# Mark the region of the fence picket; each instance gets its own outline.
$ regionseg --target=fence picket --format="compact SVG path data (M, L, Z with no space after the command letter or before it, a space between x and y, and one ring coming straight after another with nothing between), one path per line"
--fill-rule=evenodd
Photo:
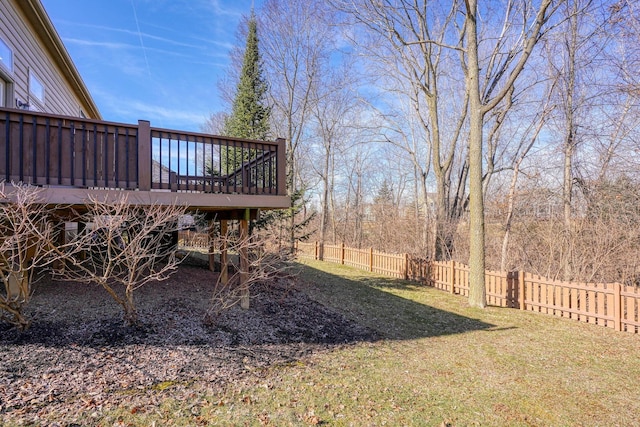
M562 309L563 304L562 303L562 287L560 286L555 286L554 289L554 306L555 308L553 314L560 317L563 316L564 312Z
M589 316L588 317L587 322L593 324L597 323L596 310L596 301L595 303L596 296L596 292L593 290L598 288L596 283L593 288L587 291L587 304Z
M599 320L598 324L608 327L606 318L607 314L604 306L605 296L604 292L597 292L595 296L596 310L595 318ZM606 284L601 284L602 291L605 291L607 287Z
M571 317L570 312L566 309L570 308L570 289L566 288L561 288L563 289L562 306L563 308L562 313L562 317L570 318Z

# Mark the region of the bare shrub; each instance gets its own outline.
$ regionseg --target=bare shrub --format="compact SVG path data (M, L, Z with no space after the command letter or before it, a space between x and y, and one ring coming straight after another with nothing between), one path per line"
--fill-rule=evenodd
M3 182L0 186L0 280L2 284L0 291L0 319L5 321L23 330L29 326L31 320L26 317L24 310L31 297L31 287L36 270L51 262L52 242L54 238L54 228L49 219L49 212L44 204L40 199L41 190L36 187L19 184L15 184L11 187L6 187Z
M221 273L215 283L211 298L211 304L204 321L209 324L215 324L221 313L237 305L243 305L243 308L248 308L248 299L255 289L262 287L270 288L277 287L291 288L294 284L298 275L298 268L288 247L283 247L278 240L267 233L257 233L251 236L241 237L241 235L230 229L220 237L221 244L226 247L228 252L227 263L222 263L221 268L226 274ZM239 254L244 250L247 254L247 264L243 267Z
M87 229L79 233L65 247L66 251L62 254L71 267L55 273L65 279L86 283L99 283L123 309L125 322L129 325L136 325L138 319L133 293L148 282L165 280L176 268L180 261L176 256L175 245L172 236L177 231L180 217L185 214L186 207L175 205L163 205L153 204L142 206L129 204L127 196L122 196L113 201L102 201L92 197L86 206L87 212L81 217L81 221L88 225Z

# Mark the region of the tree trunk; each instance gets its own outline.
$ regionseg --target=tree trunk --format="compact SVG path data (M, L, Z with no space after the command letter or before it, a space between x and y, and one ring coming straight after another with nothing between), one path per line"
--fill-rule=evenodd
M483 308L486 306L485 273L485 249L484 208L482 179L483 109L480 97L479 76L479 68L476 18L477 8L476 0L471 0L467 2L468 7L466 21L468 64L466 83L469 94L469 116L470 122L469 145L470 234L469 277L469 302L471 306Z
M571 249L572 231L571 227L572 209L572 198L573 182L572 163L574 150L573 133L569 130L564 149L564 162L563 185L563 207L564 229L564 252L562 260L563 280L568 281L571 277Z
M574 96L576 95L576 53L578 41L577 15L573 14L569 17L570 27L569 40L567 44L567 70L565 117L566 133L564 147L563 200L564 230L565 248L562 262L563 274L563 280L567 281L572 279L572 267L571 263L572 253L571 249L572 235L572 202L573 180L573 158L577 142L576 125Z
M507 212L505 223L505 232L503 239L501 253L501 264L500 271L507 271L507 266L506 262L511 229L514 212L515 200L515 196L520 167L521 164L534 144L545 122L545 116L552 110L547 107L545 107L535 132L532 137L527 146L526 145L513 164L513 174L509 189ZM521 151L519 147L517 151Z
M426 255L430 258L435 254L431 251L429 226L433 219L430 211L429 197L427 187L426 178L426 174L419 173L416 167L414 166L416 178L415 201L415 211L416 231L421 230L421 240L422 250L427 251ZM418 195L419 191L418 186L418 181L422 195L422 204L420 204ZM420 210L421 205L424 212L424 217L421 223Z
M508 249L511 228L514 209L514 203L517 180L519 172L520 161L517 161L514 167L513 174L509 189L507 212L505 223L505 228L501 251L501 262L500 271L507 271L507 264L506 264Z
M325 142L325 148L326 148L323 169L322 175L323 187L322 205L321 208L320 241L320 254L322 260L323 258L323 249L325 244L327 231L327 227L329 212L329 180L330 158L330 143Z
M129 326L133 326L137 325L138 321L137 311L135 306L133 289L132 291L128 287L125 292L125 297L123 301L124 315L124 319L125 323Z

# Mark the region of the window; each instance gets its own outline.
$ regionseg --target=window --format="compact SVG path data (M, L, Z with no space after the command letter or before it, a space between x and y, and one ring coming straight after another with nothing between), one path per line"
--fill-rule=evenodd
M10 72L14 71L13 70L13 62L12 51L6 43L0 38L0 64Z
M35 98L40 104L44 104L45 100L45 90L44 86L39 78L34 74L32 70L29 70L29 91L31 96Z

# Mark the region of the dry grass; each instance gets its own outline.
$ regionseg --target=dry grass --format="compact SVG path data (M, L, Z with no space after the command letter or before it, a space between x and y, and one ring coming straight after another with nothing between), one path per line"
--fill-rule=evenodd
M88 421L87 425L320 425L549 426L639 426L640 402L640 337L612 331L604 328L511 309L491 308L483 310L468 307L464 298L401 281L384 278L337 265L308 262L302 276L309 284L307 291L314 299L377 331L384 340L350 345L331 352L312 355L298 362L259 369L242 381L236 382L220 394L209 394L195 381L189 398L177 400L164 396L156 410L142 412L124 405L101 416L99 421Z
M304 276L315 283L308 291L319 301L340 308L346 314L378 330L388 339L372 344L363 344L309 360L303 365L274 370L241 393L252 403L230 399L234 409L214 411L212 419L224 422L258 424L258 415L265 413L274 425L321 421L330 425L575 426L640 426L640 385L640 337L543 315L499 308L475 309L466 306L465 299L432 289L417 287L405 282L382 278L341 266L315 262L309 263Z

